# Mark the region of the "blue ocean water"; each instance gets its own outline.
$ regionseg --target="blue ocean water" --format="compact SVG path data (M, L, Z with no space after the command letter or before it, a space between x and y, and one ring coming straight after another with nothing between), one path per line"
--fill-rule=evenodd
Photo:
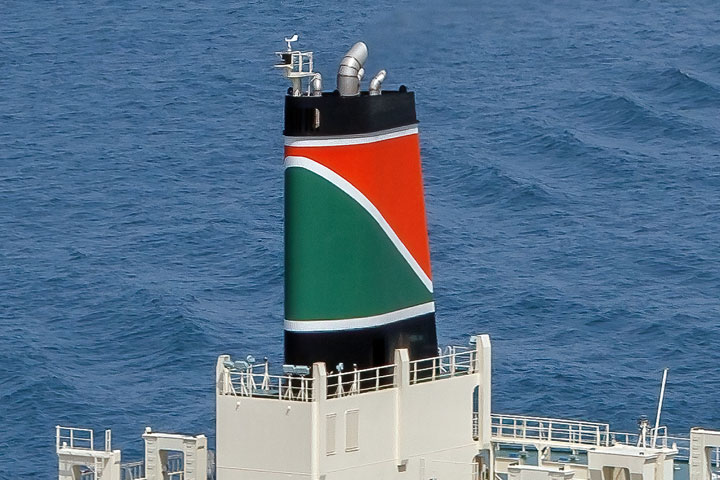
M440 338L444 343L465 342L469 334L489 332L493 340L493 411L610 421L616 430L634 430L638 415L653 415L663 366L671 367L663 421L677 434L695 425L720 428L720 122L720 6L713 0L679 1L409 2L270 2L4 1L0 5L0 479L55 477L54 425L61 424L113 429L114 445L124 449L125 458L140 457L142 428L214 434L214 363L218 353L267 355L279 363L282 349L282 106L287 84L271 66L286 34L300 33L302 47L316 51L316 65L331 85L337 63L350 43L363 39L370 47L369 73L386 67L388 89L404 83L417 94Z

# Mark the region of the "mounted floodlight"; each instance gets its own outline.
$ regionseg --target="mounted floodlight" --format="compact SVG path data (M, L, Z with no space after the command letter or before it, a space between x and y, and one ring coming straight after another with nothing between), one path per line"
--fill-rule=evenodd
M228 369L232 369L236 367L235 366L233 362L229 360L225 360L224 362L223 360L223 366Z
M255 357L252 355L247 355L246 359L249 364L253 365L256 361Z
M477 345L477 336L475 335L471 335L469 341L469 345L473 346Z
M297 366L296 365L294 374L301 376L305 376L309 375L310 371L310 370L308 366Z
M336 369L338 372L342 372L344 369L344 364L341 362L337 364Z
M295 370L295 365L288 364L284 364L283 367L283 373L287 375L291 375L294 374Z

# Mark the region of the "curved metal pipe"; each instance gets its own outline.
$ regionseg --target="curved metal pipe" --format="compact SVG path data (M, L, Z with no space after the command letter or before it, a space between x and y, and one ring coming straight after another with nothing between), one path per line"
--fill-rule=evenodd
M337 77L337 87L341 96L354 96L359 95L360 89L360 73L365 62L368 56L368 49L365 43L361 42L357 42L350 49L343 58L340 64Z
M387 73L385 69L379 71L371 81L369 88L370 95L381 95L381 87L382 83L386 77Z

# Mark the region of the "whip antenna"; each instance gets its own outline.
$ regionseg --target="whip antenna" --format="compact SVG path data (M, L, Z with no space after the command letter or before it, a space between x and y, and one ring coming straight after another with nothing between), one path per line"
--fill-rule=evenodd
M669 368L665 368L663 372L663 376L662 380L661 389L657 411L655 426L653 434L651 447L655 448L657 439L660 419L664 397L667 378Z

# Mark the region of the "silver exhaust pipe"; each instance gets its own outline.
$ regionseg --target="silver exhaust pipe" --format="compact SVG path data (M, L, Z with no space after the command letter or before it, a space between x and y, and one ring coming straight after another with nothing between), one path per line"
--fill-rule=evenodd
M378 72L375 77L371 80L369 88L369 93L371 96L380 95L381 93L381 87L382 83L386 77L387 73L384 69Z
M357 42L350 49L343 58L340 64L337 77L337 87L341 96L357 96L360 92L360 88L361 70L364 74L363 66L368 56L368 49L365 43L361 42Z

